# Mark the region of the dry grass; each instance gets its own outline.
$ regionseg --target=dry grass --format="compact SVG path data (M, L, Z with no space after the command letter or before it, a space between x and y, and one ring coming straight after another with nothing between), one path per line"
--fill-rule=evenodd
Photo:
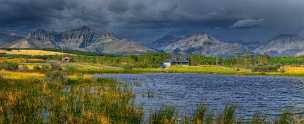
M284 66L282 67L285 73L289 73L300 74L304 74L304 66Z
M1 69L0 74L3 78L10 79L16 79L16 80L20 79L18 80L23 79L31 79L36 78L36 79L38 78L39 79L44 77L44 74L38 73L22 72L16 72L10 71L2 70Z
M4 54L8 54L21 55L60 55L63 53L57 52L48 51L42 50L0 50L0 53Z
M219 73L232 73L241 72L239 73L244 72L250 72L250 70L245 69L241 69L240 67L239 71L235 68L227 67L223 66L211 65L203 65L201 66L173 66L168 69L170 71L185 72L183 71L188 72L202 72Z
M227 67L223 66L211 65L203 65L199 66L171 66L170 68L166 69L162 69L163 71L168 72L185 73L212 73L229 74L235 74L248 73L252 72L248 69L238 68Z
M93 75L85 74L72 74L74 75L69 75L68 78L74 80L76 80L80 78L83 79L88 79L86 80L94 78L91 76Z
M96 71L111 70L122 70L122 68L118 67L109 66L100 64L88 63L67 63L63 64L63 67L66 68L74 68L78 70L76 71L83 72Z
M9 62L22 63L26 62L26 59L20 58L0 58L0 62Z
M0 62L7 62L22 63L45 63L46 61L47 60L39 59L32 59L18 58L0 58Z

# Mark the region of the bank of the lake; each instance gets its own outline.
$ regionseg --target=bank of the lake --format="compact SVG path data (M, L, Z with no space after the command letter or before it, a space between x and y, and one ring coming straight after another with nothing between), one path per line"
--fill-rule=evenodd
M299 67L287 66L281 67L285 69L285 71L283 72L254 72L250 69L245 68L231 67L216 65L210 65L192 66L188 66L185 65L181 66L172 66L168 68L134 68L126 69L122 68L110 69L103 69L89 70L85 69L79 70L77 71L90 74L94 74L98 73L103 74L103 73L110 74L134 74L155 73L187 73L208 74L214 74L233 75L237 75L244 76L248 75L255 76L290 76L303 77L304 75L304 67Z

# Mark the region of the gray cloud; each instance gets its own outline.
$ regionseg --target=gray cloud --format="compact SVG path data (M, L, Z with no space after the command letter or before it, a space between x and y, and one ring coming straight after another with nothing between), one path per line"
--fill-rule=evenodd
M242 19L244 20L239 20L234 23L231 27L234 28L250 28L255 27L261 25L264 21L264 19Z

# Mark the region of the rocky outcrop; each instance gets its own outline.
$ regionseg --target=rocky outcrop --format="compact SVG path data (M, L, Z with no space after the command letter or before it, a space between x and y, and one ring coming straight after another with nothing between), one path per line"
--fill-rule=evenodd
M239 44L235 43L228 43L220 41L214 38L209 36L208 34L202 33L197 33L199 34L194 34L174 42L170 44L164 48L164 51L172 53L191 54L195 54L211 56L228 56L242 53L247 50Z
M38 29L38 30L28 33L27 39L41 41L54 41L55 39L55 34L52 32L48 32L42 29Z
M121 39L114 37L113 36L111 33L107 33L97 38L95 43L93 43L86 48L87 51L95 51L99 53L112 54L140 54L153 51L153 50L147 48L140 44L133 42L131 42L125 39Z
M97 37L98 37L96 33L89 28L87 27L80 27L82 28L72 30L70 31L64 32L60 34L59 35L60 40L57 41L59 47L68 49L72 49L77 50L88 47L88 46L96 41Z

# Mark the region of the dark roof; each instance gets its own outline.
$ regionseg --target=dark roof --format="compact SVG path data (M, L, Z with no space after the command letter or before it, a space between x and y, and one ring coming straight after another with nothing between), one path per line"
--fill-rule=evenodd
M169 62L189 62L189 60L190 60L188 56L174 56L170 58Z

